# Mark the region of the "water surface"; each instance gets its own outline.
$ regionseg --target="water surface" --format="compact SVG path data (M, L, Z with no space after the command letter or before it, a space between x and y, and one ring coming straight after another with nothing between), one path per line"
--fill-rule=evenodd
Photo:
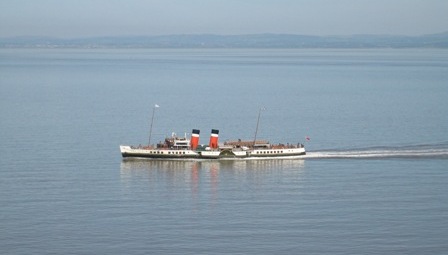
M298 254L445 254L448 249L448 174L446 170L448 153L448 50L253 50L73 49L1 49L0 57L0 253L5 254L149 254ZM122 144L145 144L148 140L149 124L153 105L158 103L153 129L153 141L161 140L172 132L190 133L193 128L201 129L200 143L208 143L211 128L220 129L220 140L253 139L259 107L263 107L258 137L277 143L304 143L309 153L301 160L172 161L122 160L118 146Z

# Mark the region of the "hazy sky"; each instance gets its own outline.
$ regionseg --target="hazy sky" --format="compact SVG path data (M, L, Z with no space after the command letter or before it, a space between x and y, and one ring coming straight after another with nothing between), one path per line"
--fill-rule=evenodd
M448 0L0 0L0 37L19 36L49 36L64 37L132 35L198 34L202 33L225 34L284 33L318 35L383 34L418 35L436 33L448 31Z

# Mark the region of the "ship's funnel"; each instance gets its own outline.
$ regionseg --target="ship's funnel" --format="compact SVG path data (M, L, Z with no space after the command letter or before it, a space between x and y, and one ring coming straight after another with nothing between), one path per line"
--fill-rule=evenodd
M193 129L192 132L190 143L191 149L194 150L196 149L199 143L199 138L200 130L196 129Z
M218 148L218 138L219 130L213 129L212 128L210 139L209 146L211 149L215 149Z

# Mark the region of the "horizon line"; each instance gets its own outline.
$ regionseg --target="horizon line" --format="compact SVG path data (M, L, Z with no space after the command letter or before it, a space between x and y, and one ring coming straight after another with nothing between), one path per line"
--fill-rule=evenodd
M284 35L318 37L339 37L362 36L389 36L412 37L417 37L433 35L441 35L448 34L448 30L434 33L428 33L416 35L394 34L363 33L347 34L334 34L320 35L310 34L288 33L276 33L272 32L254 33L228 34L202 33L176 33L151 35L143 34L117 35L91 35L69 36L68 37L64 36L40 35L24 35L4 36L0 36L0 38L4 39L21 38L41 38L64 39L104 38L123 37L157 37L180 36L202 36L206 35L211 36L220 36L225 37L240 36L263 35L270 35L279 36Z

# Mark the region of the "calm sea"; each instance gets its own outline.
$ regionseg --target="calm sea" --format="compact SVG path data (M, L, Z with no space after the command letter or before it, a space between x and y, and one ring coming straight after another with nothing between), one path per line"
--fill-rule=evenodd
M0 254L448 254L448 50L426 50L298 50L230 49L226 50L102 49L0 49ZM151 115L155 104L161 106L155 110L152 141L157 142L173 132L188 135L194 127L201 130L200 143L208 143L211 128L220 130L220 141L236 139L253 139L259 109L262 107L258 138L283 143L304 143L309 155L299 160L186 161L121 160L119 144L147 144Z

